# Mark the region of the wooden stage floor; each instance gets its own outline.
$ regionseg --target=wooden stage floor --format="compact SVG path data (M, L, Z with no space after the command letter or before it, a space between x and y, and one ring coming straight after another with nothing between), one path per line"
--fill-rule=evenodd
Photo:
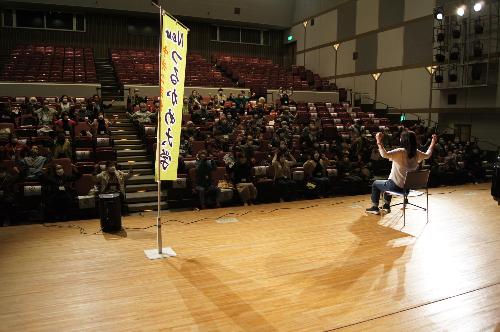
M325 331L330 330L353 331L414 331L484 331L500 330L500 207L490 196L488 184L432 189L430 199L430 222L426 225L424 212L411 209L407 215L407 226L402 229L402 212L398 210L382 217L364 214L364 209L369 203L369 195L200 211L163 213L164 222L170 219L163 228L164 243L176 249L178 257L155 261L146 260L143 250L155 247L155 227L143 229L155 223L155 214L127 217L122 221L126 229L117 235L100 233L98 220L57 224L64 227L47 227L40 225L0 228L0 331L59 331L82 330L105 331ZM226 219L214 220L225 215Z

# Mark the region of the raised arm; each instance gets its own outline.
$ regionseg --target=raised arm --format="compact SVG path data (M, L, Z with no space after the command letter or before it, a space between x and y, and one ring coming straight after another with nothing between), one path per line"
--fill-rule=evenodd
M384 136L385 135L381 132L378 132L376 135L376 139L378 147L379 152L381 156L382 157L386 159L394 159L395 156L400 153L398 150L387 151L383 145L382 140Z
M420 151L418 151L419 157L419 161L430 158L432 154L436 143L437 143L438 138L439 137L435 134L432 135L432 140L426 152L425 153Z

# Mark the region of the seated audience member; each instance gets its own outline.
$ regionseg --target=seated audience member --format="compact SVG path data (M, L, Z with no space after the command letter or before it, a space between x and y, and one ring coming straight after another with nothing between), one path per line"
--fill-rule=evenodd
M23 110L23 113L26 114L35 114L35 111L39 109L40 108L40 104L37 99L36 97L30 97L28 102Z
M289 92L281 87L280 87L278 91L279 96L280 100L280 104L283 106L288 106L289 104L291 95L293 95L293 90L291 86Z
M135 120L140 124L147 124L151 123L151 119L152 113L147 110L147 106L145 102L141 103L140 102L139 109L129 117L133 120Z
M246 154L240 153L236 153L236 161L232 168L232 176L233 182L237 191L244 205L253 204L257 196L257 190L252 181L252 166L245 155Z
M15 114L11 111L10 107L6 104L2 103L1 105L0 103L0 123L15 123Z
M239 147L239 148L243 153L247 159L251 160L254 158L255 152L259 149L258 142L255 141L252 135L247 135L246 140L245 139Z
M51 218L58 220L67 220L70 213L75 207L76 192L73 188L73 182L81 177L76 166L72 165L72 175L66 175L61 164L54 164L50 169L47 175L43 176L44 192L43 198L44 198L47 214Z
M113 161L107 161L105 170L96 175L97 184L98 192L101 194L115 193L119 193L121 201L122 206L122 210L126 213L126 203L125 205L126 192L125 181L133 175L133 167L131 163L129 172L124 172L116 169L116 163Z
M104 102L100 96L96 94L95 93L88 101L87 109L88 108L90 108L93 112L95 114L99 113L97 112L102 112L106 109L110 109L115 101L116 100L110 100L112 101L108 104L104 104Z
M27 156L21 159L20 163L21 169L21 173L27 181L38 181L43 174L43 168L48 161L46 157L39 155L39 150L38 146L33 146Z
M105 118L103 112L99 112L98 116L97 117L93 122L91 126L93 133L93 135L109 135L110 131L109 130L110 121Z
M105 171L106 171L106 163L108 162L102 161L96 164L95 163L94 175L97 175Z
M62 114L66 113L69 114L72 104L71 104L69 99L68 96L64 95L63 95L60 100L61 100L60 104L61 112Z
M49 102L46 100L44 100L42 108L39 109L35 111L35 113L38 117L39 123L41 125L47 125L49 126L53 124L56 117L58 113L54 108L50 107L49 106Z
M316 186L315 190L318 196L322 197L327 196L328 192L329 179L327 173L326 167L328 166L329 162L328 158L324 154L322 155L316 150L311 157L303 165L307 180L311 181Z
M1 164L0 165L0 221L0 226L6 226L10 225L12 214L14 210L15 201L14 190L14 186L16 178L7 172L6 168Z
M296 186L296 182L292 178L292 174L291 169L296 163L295 159L291 153L287 153L286 155L276 152L274 156L272 161L272 165L274 172L274 178L275 184L278 190L281 202L285 199L294 199L296 195L295 196Z
M73 136L74 133L73 128L75 127L76 123L76 122L70 119L69 118L69 114L67 113L63 113L61 119L57 120L55 124L56 124L57 129L63 132L68 136Z
M195 105L201 107L201 102L203 99L201 95L199 94L197 90L193 90L190 96L189 95L188 104L190 109L193 109Z
M3 160L14 160L18 162L25 157L29 149L26 144L22 143L13 133L10 137L9 143L2 148L0 146L1 155Z
M217 207L220 207L221 193L219 188L212 184L212 173L217 167L216 163L208 157L207 151L203 150L198 153L196 164L196 174L195 191L199 194L200 207L205 210L206 206L206 198L210 197L210 198L214 199Z
M52 148L52 154L53 158L57 159L58 158L72 158L72 149L70 140L66 138L65 133L63 132L57 132L57 137Z
M134 94L131 98L129 95L127 102L132 106L132 109L134 105L135 106L139 105L140 103L144 103L147 101L146 98L139 95L139 89L134 89Z
M218 93L215 97L215 102L219 105L224 105L227 99L223 92L223 90L221 87L218 91Z
M225 118L224 116L220 118L214 129L215 133L213 134L218 135L228 135L232 133L233 132L233 128L232 124L229 123L226 117Z

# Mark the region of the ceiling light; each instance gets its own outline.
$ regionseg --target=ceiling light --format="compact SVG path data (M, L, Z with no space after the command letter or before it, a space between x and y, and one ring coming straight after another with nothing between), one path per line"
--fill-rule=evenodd
M466 7L465 5L458 7L456 11L457 15L460 16L464 16Z
M483 3L481 2L483 1L479 2L478 2L474 4L473 8L475 12L479 12L482 8Z

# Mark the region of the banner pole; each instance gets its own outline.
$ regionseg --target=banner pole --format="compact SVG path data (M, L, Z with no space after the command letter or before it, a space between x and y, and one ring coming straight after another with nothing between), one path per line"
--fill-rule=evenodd
M161 123L160 113L161 105L161 101L162 99L160 95L160 108L157 112L157 135L156 164L157 170L154 172L158 173L157 175L157 242L158 254L161 255L162 253L162 243L161 220L161 177L159 173L160 167L160 145ZM158 45L159 53L159 59L158 57L159 65L159 84L161 84L161 73L162 41L163 22L162 17L162 8L160 5L159 8L160 32L159 39L159 47Z

